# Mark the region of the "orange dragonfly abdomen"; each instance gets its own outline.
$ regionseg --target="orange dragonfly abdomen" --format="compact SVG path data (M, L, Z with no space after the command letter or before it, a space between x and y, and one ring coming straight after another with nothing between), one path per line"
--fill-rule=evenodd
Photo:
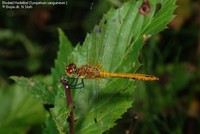
M149 81L158 80L160 79L156 77L151 75L141 74L136 74L122 73L113 73L101 71L100 73L100 77L104 78L107 77L111 77L126 78L140 80L144 80Z

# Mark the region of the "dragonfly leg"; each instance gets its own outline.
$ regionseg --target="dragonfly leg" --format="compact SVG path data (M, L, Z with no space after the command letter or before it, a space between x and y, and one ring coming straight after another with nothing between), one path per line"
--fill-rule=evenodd
M69 85L73 87L76 86L77 82L78 82L78 78L70 78L68 79L72 79L72 80Z
M84 86L84 82L82 78L80 83L78 83L78 78L71 78L69 79L73 79L71 83L69 84L71 88L76 89L83 88Z
M80 83L78 83L78 79L76 84L75 87L77 89L79 89L84 87L84 82L82 78Z

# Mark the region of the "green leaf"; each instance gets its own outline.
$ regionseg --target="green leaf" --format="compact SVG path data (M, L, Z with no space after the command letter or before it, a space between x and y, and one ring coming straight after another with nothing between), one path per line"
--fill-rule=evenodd
M54 83L53 82L54 89L58 90L58 88L57 84L59 80L61 75L65 74L64 69L65 71L65 65L70 61L69 57L73 50L73 48L67 37L65 36L64 35L63 31L60 29L58 29L59 33L59 39L60 43L59 47L59 51L57 55L58 55L56 60L55 61L55 68L52 68L51 72L52 72L53 79Z
M46 113L42 105L32 98L29 93L28 93L22 88L18 86L14 85L13 87L13 85L8 88L0 88L0 109L1 107L0 114L0 133L3 134L20 134L27 133L28 130L32 127L36 125L40 125L44 122L45 118L44 118Z
M69 64L71 62L79 66L89 63L95 65L101 64L104 70L111 72L115 72L134 73L139 68L140 64L138 60L139 51L144 43L143 36L146 35L152 35L164 29L168 23L173 17L173 12L175 8L175 0L164 0L160 1L156 0L152 0L150 3L151 12L145 16L139 13L138 11L143 1L131 1L126 3L118 9L111 9L108 13L104 15L98 26L95 27L93 32L87 35L85 40L82 46L78 45L73 49L67 38L66 38L61 30L59 31L60 37L60 51L57 59L55 68L52 72L55 80L59 79L59 75L64 71L63 63ZM135 85L133 80L114 78L98 80L84 79L85 87L82 89L78 89L72 90L73 94L75 110L74 110L76 122L75 125L75 129L76 133L82 133L86 134L95 133L101 133L106 131L115 125L115 121L125 112L131 107L134 99L133 93L135 89ZM57 119L58 115L63 115L69 112L69 108L63 108L65 104L62 103L62 105L56 106L54 113L54 118ZM65 121L67 117L63 117L56 121L60 133L64 133L66 125ZM62 96L62 87L59 88L56 102L60 102L64 102L65 97ZM157 5L160 3L161 7L157 12Z
M50 86L46 84L30 78L31 79L23 77L11 76L10 78L16 81L18 85L19 84L22 87L27 91L29 92L38 100L43 104L54 104L55 92L55 90Z
M58 132L54 121L50 115L49 115L45 123L45 127L43 131L43 134L59 134L59 132Z
M66 103L65 98L64 89L62 89L61 85L59 86L58 84L60 79L63 74L65 74L65 66L71 61L70 56L74 49L71 44L67 37L65 36L63 31L60 29L58 29L59 33L59 40L60 42L59 47L59 51L57 55L57 59L55 61L55 68L52 68L51 72L52 72L53 79L54 81L53 86L57 93L57 94L55 97L54 108L51 109L52 118L53 118L59 132L60 133L64 133L65 130L66 132L66 119L68 115L68 113L67 115L69 109L66 107Z

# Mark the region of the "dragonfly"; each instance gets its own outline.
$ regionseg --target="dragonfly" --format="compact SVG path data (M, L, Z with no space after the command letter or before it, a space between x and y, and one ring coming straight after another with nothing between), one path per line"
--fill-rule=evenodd
M105 71L99 66L97 66L90 64L83 65L79 67L75 66L77 65L73 63L70 63L70 64L66 66L65 71L68 76L72 78L80 78L82 81L83 84L83 79L90 79L107 78L125 78L138 80L151 81L159 80L159 78L151 75L144 74L132 73L134 74L128 73L114 73Z

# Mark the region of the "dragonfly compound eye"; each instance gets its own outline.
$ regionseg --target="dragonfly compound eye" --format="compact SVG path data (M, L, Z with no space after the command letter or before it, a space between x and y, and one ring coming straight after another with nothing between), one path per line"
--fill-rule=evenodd
M76 69L76 65L74 63L70 63L67 67L66 65L65 73L66 71L67 75L72 76L74 75Z

